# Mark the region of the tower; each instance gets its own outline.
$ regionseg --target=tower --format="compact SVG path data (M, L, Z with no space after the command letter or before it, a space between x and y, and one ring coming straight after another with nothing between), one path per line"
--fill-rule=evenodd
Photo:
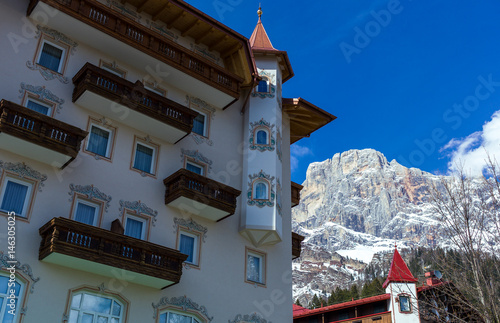
M282 84L294 75L286 52L274 49L261 21L262 10L258 9L259 20L250 39L250 45L254 55L256 65L260 80L257 87L251 92L249 102L245 108L244 117L244 144L243 183L247 183L248 189L244 198L240 228L240 233L257 247L279 243L282 239L282 228L285 209L283 205L283 182L285 184L283 168L283 135ZM285 208L288 215L290 207Z
M392 322L416 323L420 323L416 284L418 280L413 276L397 249L395 249L388 276L383 285L386 290L386 293L390 294L389 305L388 310L392 312Z

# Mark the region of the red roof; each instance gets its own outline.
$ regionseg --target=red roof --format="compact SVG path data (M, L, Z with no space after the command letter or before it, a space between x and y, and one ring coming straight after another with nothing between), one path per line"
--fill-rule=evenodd
M252 49L266 50L277 51L273 46L267 34L259 16L259 19L257 25L254 30L250 38L249 42Z
M397 249L395 249L388 276L386 280L383 284L383 288L387 287L389 283L394 282L406 283L410 282L411 283L419 281L414 277L404 261L399 253Z
M305 317L322 313L341 309L375 302L390 299L390 294L383 294L375 296L347 302L341 303L319 308L314 309L310 310L306 309L299 312L295 310L294 306L293 319L298 318Z
M307 311L309 310L301 306L294 304L293 305L293 315L297 315L305 311Z

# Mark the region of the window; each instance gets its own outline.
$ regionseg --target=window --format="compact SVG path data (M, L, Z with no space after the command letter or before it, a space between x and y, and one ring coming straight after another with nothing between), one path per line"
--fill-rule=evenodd
M268 84L266 79L264 79L259 82L257 91L261 93L267 93L269 92L268 88Z
M102 293L97 295L86 291L78 293L72 295L71 300L68 323L122 323L124 320L126 309L126 304L115 298Z
M404 312L408 313L411 312L411 305L410 296L408 295L404 295L404 294L398 296L399 300L399 304L400 312Z
M156 82L148 82L144 80L143 79L144 88L148 90L164 97L166 97L167 93L167 91L159 86Z
M139 239L146 240L146 230L148 226L147 220L143 218L127 214L125 218L124 225L124 234L131 237Z
M21 304L20 299L24 292L24 285L18 280L11 282L9 281L9 277L0 274L0 316L1 322L10 323L18 322L18 318L20 317ZM13 303L15 306L15 311L16 315L12 315L12 312L9 314L10 308L8 305Z
M133 169L134 168L149 174L153 173L155 154L154 148L138 143L137 142L135 150L134 163Z
M109 72L122 78L126 78L126 71L121 69L117 66L115 62L111 63L105 62L101 60L100 63L100 68Z
M268 194L268 187L267 183L260 181L254 183L254 199L266 200L269 199Z
M46 115L50 116L53 107L50 105L41 101L33 99L34 98L28 98L26 102L26 107L32 110L40 113Z
M201 166L195 163L190 161L186 161L186 169L190 171L200 175L204 175L204 167Z
M94 155L98 159L103 158L109 161L111 160L116 130L116 128L106 125L105 127L105 122L100 121L90 118L89 125L87 130L89 134L86 139L85 151Z
M90 225L94 225L95 226L99 217L100 211L100 205L92 202L80 199L76 199L76 205L73 217L74 220L83 223Z
M183 314L171 312L170 311L164 313L160 315L159 319L159 323L200 323L203 322L199 320L191 316L190 316Z
M43 40L41 49L40 53L38 57L37 64L58 73L62 74L63 66L65 55L65 48L61 47L47 41L48 40Z
M207 135L207 128L206 124L207 116L204 114L198 111L198 116L194 119L193 123L193 127L192 131L195 133L206 137Z
M265 268L266 254L247 248L246 251L246 282L255 283L265 285Z
M256 134L257 139L256 144L265 145L269 144L268 143L268 136L266 131L264 130L258 130Z
M3 183L1 191L1 203L0 210L6 213L11 212L15 212L17 216L27 218L29 212L33 189L33 184L23 180L9 176L6 176Z
M178 250L182 253L188 255L188 257L185 262L194 266L199 266L200 236L197 232L189 232L184 229L179 229L178 246Z

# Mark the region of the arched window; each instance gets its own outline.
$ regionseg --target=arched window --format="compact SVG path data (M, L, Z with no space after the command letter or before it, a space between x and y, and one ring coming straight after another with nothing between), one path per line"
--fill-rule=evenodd
M168 311L169 312L162 313L160 316L159 323L202 323L202 321L201 321L196 318L192 316Z
M257 139L255 144L264 145L268 144L268 139L267 141L268 136L267 132L264 130L258 130L256 134Z
M69 318L68 322L74 323L99 322L123 323L126 310L126 304L112 296L105 293L95 294L89 291L83 291L72 294L70 308Z
M2 273L0 276L0 322L19 322L21 304L20 301L24 292L24 284L20 281L16 279L14 282L9 282L9 278ZM15 311L12 313L10 304L14 304ZM12 284L14 285L9 285L9 283Z
M261 182L257 182L255 185L255 191L254 198L257 199L268 199L268 187L265 183Z
M260 81L258 85L258 89L257 91L261 93L268 93L268 84L266 79L264 79Z

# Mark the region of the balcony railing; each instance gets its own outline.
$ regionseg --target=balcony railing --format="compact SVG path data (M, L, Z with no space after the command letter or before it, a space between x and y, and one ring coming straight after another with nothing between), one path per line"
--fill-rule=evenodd
M18 154L27 154L29 158L39 159L43 158L45 162L58 161L63 168L75 159L80 149L81 143L88 133L76 127L29 109L22 106L6 100L0 100L0 132L16 137L30 143L48 150L48 152L41 152L37 157L37 154L31 155L34 151L28 147L13 147L13 150L22 149Z
M292 208L296 206L300 203L300 192L303 188L303 186L297 183L293 182L291 182L291 202Z
M389 311L390 312L386 312L368 315L344 320L332 321L329 323L374 323L372 322L381 323L391 323L392 321L391 312Z
M165 199L165 203L183 210L209 219L215 221L219 221L228 216L234 214L236 207L236 199L242 192L238 190L185 169L181 169L164 180L166 188Z
M172 41L141 24L117 12L95 0L31 0L28 9L28 16L39 3L44 3L115 38L126 44L135 48L193 77L235 98L239 98L240 87L243 79L184 47Z
M292 232L292 259L296 259L296 258L300 257L301 253L301 243L304 239L305 237L298 234L294 232Z
M39 253L39 259L64 266L112 277L119 275L120 279L124 279L135 283L160 289L179 282L182 274L182 264L188 256L172 249L89 225L65 218L59 217L51 220L38 230L42 238ZM125 270L127 274L121 274L119 270Z
M132 83L114 74L90 64L86 63L73 79L75 86L73 94L73 102L80 103L88 108L111 118L119 118L124 123L170 142L174 143L191 132L194 119L198 113L160 95L146 89L141 82ZM108 104L102 104L96 105L94 100L79 100L87 90L100 98L107 100ZM124 112L127 108L139 114L143 121ZM170 126L176 131L166 131L166 126Z

